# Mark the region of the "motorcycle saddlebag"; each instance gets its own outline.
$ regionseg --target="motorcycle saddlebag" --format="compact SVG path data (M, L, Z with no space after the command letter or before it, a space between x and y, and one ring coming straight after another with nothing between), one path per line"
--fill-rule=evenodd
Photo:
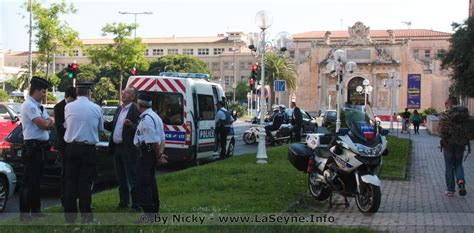
M294 167L300 171L306 171L307 169L308 161L313 152L310 148L303 144L292 144L289 146L288 153L288 158L291 163Z

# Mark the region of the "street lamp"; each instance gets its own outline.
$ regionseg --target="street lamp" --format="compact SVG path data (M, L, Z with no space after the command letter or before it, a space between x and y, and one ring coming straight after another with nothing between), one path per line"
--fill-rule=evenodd
M124 14L133 14L134 16L135 23L134 38L136 38L137 22L137 15L143 14L150 15L154 13L152 12L124 12L120 11L117 13Z
M329 73L335 73L338 78L336 86L337 96L337 111L336 128L336 132L338 132L341 126L340 115L341 103L341 99L343 87L341 85L345 74L355 72L357 68L357 64L352 61L347 61L346 55L346 51L342 49L339 49L333 52L333 59L329 60L326 68Z
M252 51L256 57L260 57L261 76L260 95L260 115L259 138L258 148L256 157L257 159L256 164L266 164L267 162L266 145L264 123L265 101L265 94L266 90L265 85L265 54L267 50L283 51L281 52L287 51L287 47L291 38L290 34L286 32L279 33L273 42L266 40L266 30L271 26L273 22L273 18L269 12L262 10L257 13L255 17L255 22L257 26L261 29L261 33L249 33L249 39L248 46Z
M396 70L390 70L388 73L388 74L390 78L387 78L383 79L383 83L384 87L390 88L390 130L393 130L393 116L395 115L394 108L394 89L400 88L402 84L402 80L399 78L395 78L396 72L397 74Z
M367 104L367 95L371 93L374 87L370 86L370 83L368 79L365 79L363 82L363 86L357 86L356 91L360 94L364 94L364 108Z

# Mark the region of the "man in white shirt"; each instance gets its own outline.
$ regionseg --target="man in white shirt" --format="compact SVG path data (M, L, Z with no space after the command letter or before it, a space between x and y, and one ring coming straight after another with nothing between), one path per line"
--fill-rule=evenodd
M90 101L91 95L90 87L94 84L91 82L77 82L77 100L65 106L65 127L66 129L64 139L67 144L66 149L66 166L65 177L66 181L65 198L65 205L64 210L67 223L75 223L77 216L77 198L79 198L79 208L81 212L83 222L86 223L92 221L92 217L91 204L92 200L91 187L96 174L96 150L95 146L99 141L99 131L104 130L103 117L99 106Z

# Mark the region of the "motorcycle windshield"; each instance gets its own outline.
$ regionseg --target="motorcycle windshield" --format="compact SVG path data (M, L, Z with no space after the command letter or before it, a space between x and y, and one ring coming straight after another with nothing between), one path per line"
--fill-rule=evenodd
M368 144L372 144L378 135L378 126L377 128L375 117L372 110L369 105L365 106L349 106L344 109L345 122L351 133L351 137L354 137L354 140L366 145Z

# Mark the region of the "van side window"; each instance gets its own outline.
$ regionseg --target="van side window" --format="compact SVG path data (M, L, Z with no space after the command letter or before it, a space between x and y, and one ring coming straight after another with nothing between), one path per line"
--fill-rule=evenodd
M152 96L152 109L159 115L165 125L182 125L184 121L184 101L182 93L160 92L146 92Z
M200 120L214 120L215 118L215 113L214 100L213 96L209 95L198 95L199 111L199 116Z

